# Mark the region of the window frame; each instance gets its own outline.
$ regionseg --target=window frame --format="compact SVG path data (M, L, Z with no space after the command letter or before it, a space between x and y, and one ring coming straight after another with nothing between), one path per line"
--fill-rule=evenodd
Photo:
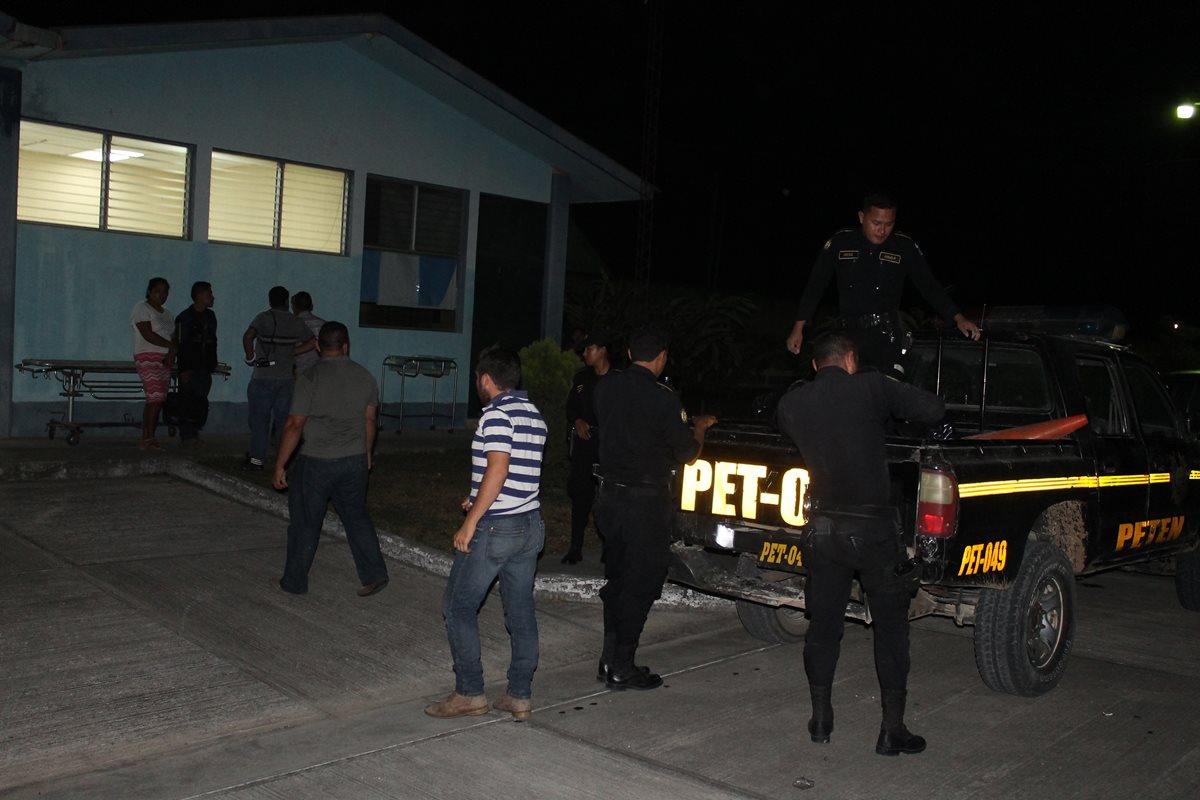
M102 137L101 149L105 156L100 159L99 211L97 225L78 225L42 220L26 220L16 216L16 221L22 224L95 231L122 235L143 236L180 241L192 241L194 230L196 145L168 139L76 124L65 124L60 121L21 116L19 124L27 122L47 126L98 134ZM154 232L109 228L109 209L112 141L113 137L183 148L185 152L182 232L178 236ZM19 193L19 166L16 186ZM18 140L18 160L20 152Z
M1111 390L1109 411L1115 411L1118 419L1105 418L1108 423L1109 430L1098 430L1090 408L1085 406L1085 411L1088 415L1088 429L1098 436L1110 438L1124 438L1131 439L1135 437L1133 421L1130 414L1130 401L1126 396L1126 389L1121 371L1113 359L1086 352L1079 352L1074 355L1075 370L1081 397L1088 401L1088 396L1081 369L1085 365L1091 368L1098 367L1104 370L1108 378L1108 385ZM1117 429L1113 430L1114 421Z
M349 257L354 183L354 170L346 168L277 157L213 146L209 154L209 188L207 221L208 225L208 241L213 244L246 247L338 257ZM276 169L275 186L275 207L271 245L233 241L212 237L212 188L214 155L219 152L223 154L274 163ZM283 201L286 168L289 164L297 166L343 173L343 188L341 235L341 246L338 252L291 247L281 244L281 233L284 210Z
M374 252L445 258L453 258L456 262L456 290L455 304L452 310L415 306L392 306L362 301L360 286L359 327L387 330L417 330L437 332L461 332L464 328L464 317L467 243L469 234L471 193L469 189L367 172L364 183L367 200L364 204L363 237L362 253ZM370 216L367 212L372 181L403 185L415 191L408 237L411 248L399 248L368 243L366 228ZM456 252L452 254L417 247L420 226L421 188L458 194L461 202ZM380 320L376 309L395 309L387 313L396 321ZM444 320L447 314L453 314L449 321Z
M1151 437L1160 437L1175 438L1181 436L1181 420L1175 404L1164 388L1156 372L1147 365L1131 359L1120 358L1120 370L1128 391L1139 434L1144 438ZM1160 409L1166 411L1171 422L1169 429L1147 421L1149 410L1139 400L1139 394L1135 387L1134 379L1141 380L1158 402Z

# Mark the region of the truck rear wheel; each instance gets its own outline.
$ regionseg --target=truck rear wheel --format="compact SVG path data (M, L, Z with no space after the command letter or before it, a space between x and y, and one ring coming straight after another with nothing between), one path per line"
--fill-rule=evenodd
M1048 542L1031 542L1027 548L1015 582L1006 590L986 588L981 590L975 617L974 646L977 666L984 683L991 689L1027 697L1037 696L1053 689L1062 677L1073 642L1075 623L1074 571L1062 552Z
M754 637L765 642L789 644L803 641L808 625L804 610L788 606L772 607L744 600L736 600L736 607L739 620L747 632Z
M1175 581L1178 598L1183 608L1193 611L1200 611L1200 549L1190 553L1177 556L1175 560Z

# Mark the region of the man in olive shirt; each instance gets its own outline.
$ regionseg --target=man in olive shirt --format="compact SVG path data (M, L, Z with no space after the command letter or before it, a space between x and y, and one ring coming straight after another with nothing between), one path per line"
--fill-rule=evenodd
M293 468L290 481L288 541L285 570L278 582L279 589L300 595L308 590L308 572L314 559L328 502L331 498L343 523L360 582L359 596L369 596L388 584L387 569L373 524L366 510L365 501L378 415L378 385L369 371L349 359L349 338L346 326L339 322L325 322L318 335L321 360L298 377L275 466L273 484L277 490L289 489L289 480L284 468L304 437L303 448Z

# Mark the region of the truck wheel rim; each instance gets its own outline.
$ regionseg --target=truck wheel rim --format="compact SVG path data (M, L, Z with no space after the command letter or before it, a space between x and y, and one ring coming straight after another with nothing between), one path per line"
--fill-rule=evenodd
M1059 648L1062 636L1064 609L1064 593L1058 580L1050 576L1046 576L1039 583L1029 610L1026 646L1028 659L1034 669L1041 670L1047 667L1052 661Z

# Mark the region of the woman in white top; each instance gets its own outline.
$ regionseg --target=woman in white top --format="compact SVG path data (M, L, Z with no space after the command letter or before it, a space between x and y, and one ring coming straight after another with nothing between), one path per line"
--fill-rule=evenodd
M143 417L142 437L140 446L144 451L161 449L155 438L155 434L159 412L166 398L177 344L174 339L175 329L174 317L165 309L164 304L169 294L169 284L164 278L156 277L149 281L145 301L139 302L132 310L130 320L133 327L134 361L145 392L146 401Z

